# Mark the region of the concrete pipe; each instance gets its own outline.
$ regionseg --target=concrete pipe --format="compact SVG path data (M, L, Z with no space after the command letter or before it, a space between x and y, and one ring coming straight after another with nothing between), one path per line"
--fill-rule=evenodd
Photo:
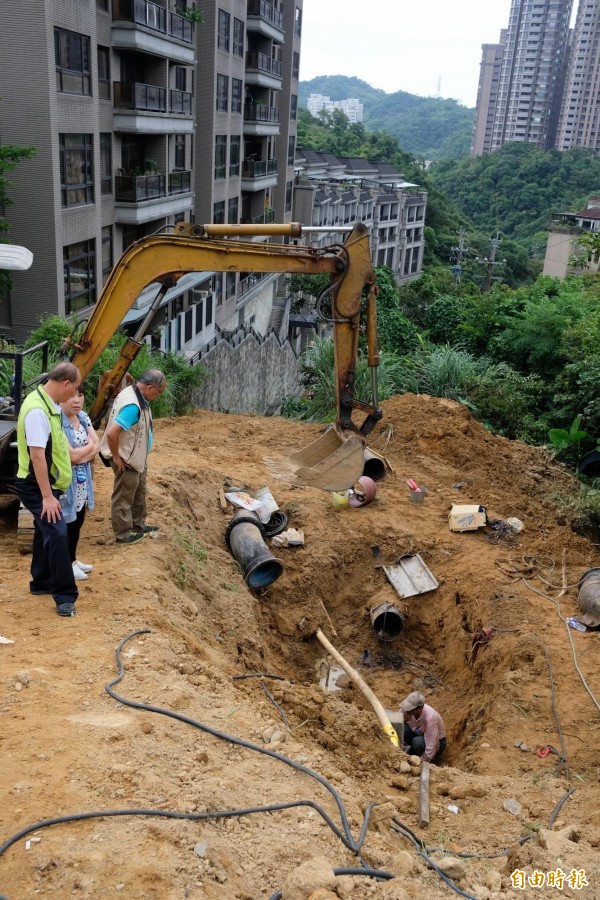
M387 472L386 461L384 457L366 447L363 456L364 463L363 470L363 475L367 476L376 482L382 481L386 478Z
M238 509L234 514L228 525L226 535L226 542L232 554L242 567L245 580L249 587L254 589L267 587L280 577L284 568L283 563L274 557L264 542L263 537L264 530L259 518L255 512Z
M398 638L404 627L404 616L400 609L392 603L386 602L376 602L370 610L370 618L374 633L379 639L389 641Z

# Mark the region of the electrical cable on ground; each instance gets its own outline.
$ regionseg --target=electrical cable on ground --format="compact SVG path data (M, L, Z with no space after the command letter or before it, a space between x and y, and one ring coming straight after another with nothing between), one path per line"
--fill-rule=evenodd
M341 868L334 868L333 871L336 876L348 875L356 875L367 876L382 881L393 880L396 876L383 871L366 868L349 867L345 868ZM268 899L270 900L281 900L283 891L279 890Z
M120 642L115 652L118 674L114 680L105 686L106 692L115 700L123 705L163 715L181 721L222 740L263 754L286 764L319 782L332 796L337 806L342 825L341 829L336 825L325 810L313 801L305 800L223 811L198 813L184 813L173 811L145 809L104 810L45 819L24 828L10 837L0 845L0 858L14 844L29 834L43 828L65 823L98 818L109 818L133 816L146 816L196 821L236 817L256 813L280 811L297 807L308 807L317 812L346 848L356 854L361 862L360 850L364 842L372 809L379 804L374 802L367 805L358 839L353 838L342 799L333 786L322 775L276 752L222 732L179 713L130 700L119 695L112 689L123 679L125 672L121 657L121 650L128 641L139 635L152 633L150 629L140 629L129 634ZM394 878L392 874L364 867L356 870L356 874L367 874L387 880ZM340 872L355 872L341 868Z
M282 719L287 727L289 727L289 721L286 714L276 701L275 699L264 683L265 682L261 682L261 686L263 691L266 695L270 701L278 711Z

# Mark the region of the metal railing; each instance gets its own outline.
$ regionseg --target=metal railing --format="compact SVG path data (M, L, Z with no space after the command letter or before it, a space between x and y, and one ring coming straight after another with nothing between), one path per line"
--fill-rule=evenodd
M167 192L166 187L166 175L153 175L131 176L122 175L115 178L115 198L117 202L126 202L137 203L161 197L166 196Z
M121 109L166 112L166 89L157 86L140 83L120 82L114 82L114 106Z
M177 90L169 90L169 111L176 114L191 115L192 113L192 93L190 92Z
M123 20L147 27L164 34L168 34L187 43L193 43L193 25L189 20L158 5L150 0L113 0L113 20Z
M268 123L273 124L279 124L280 120L280 112L278 108L260 105L254 103L246 102L244 108L244 120Z
M279 29L283 31L283 17L282 13L275 9L272 4L264 0L249 0L247 10L247 14L253 16L258 16L264 19Z
M246 69L255 69L272 75L278 77L282 77L282 66L281 62L261 52L248 52L246 55Z
M240 220L240 224L250 224L254 225L259 224L268 224L273 222L275 218L275 211L270 209L259 215L253 217L247 218L243 218Z
M169 194L187 193L191 190L191 171L178 172L170 173L168 177L169 181Z
M277 174L277 159L271 159L269 160L260 160L256 161L248 160L244 160L242 168L242 178L251 179Z

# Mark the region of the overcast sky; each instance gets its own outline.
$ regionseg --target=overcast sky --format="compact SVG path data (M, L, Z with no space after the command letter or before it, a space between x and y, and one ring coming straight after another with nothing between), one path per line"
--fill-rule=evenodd
M400 90L424 96L438 96L438 84L441 78L440 97L453 98L470 107L475 107L482 43L498 43L500 29L508 26L511 0L419 0L409 3L404 0L304 0L300 77L305 81L319 75L341 75L355 76L389 93Z

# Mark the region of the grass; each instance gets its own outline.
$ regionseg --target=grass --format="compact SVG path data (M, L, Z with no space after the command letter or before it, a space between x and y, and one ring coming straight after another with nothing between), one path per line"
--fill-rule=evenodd
M191 532L184 532L176 535L176 541L186 554L186 558L180 560L176 569L174 579L180 589L184 589L190 577L196 575L206 562L208 555L207 547Z

